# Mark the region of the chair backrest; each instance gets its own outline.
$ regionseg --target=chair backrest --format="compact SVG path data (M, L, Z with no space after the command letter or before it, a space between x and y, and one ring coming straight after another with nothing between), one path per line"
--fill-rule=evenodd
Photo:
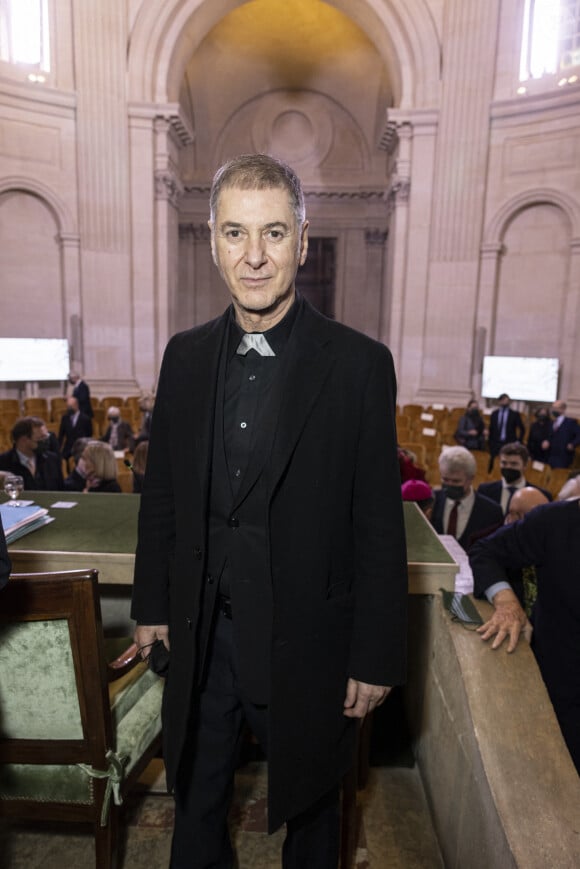
M108 678L104 649L96 569L32 575L13 575L3 592L0 610L0 762L12 764L69 764L86 763L98 768L106 767L105 756L113 741L108 691Z

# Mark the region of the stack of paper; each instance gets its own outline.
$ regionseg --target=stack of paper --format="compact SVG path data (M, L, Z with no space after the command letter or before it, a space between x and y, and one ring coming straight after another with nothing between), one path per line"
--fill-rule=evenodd
M23 536L52 521L52 518L48 516L48 510L35 505L27 506L18 506L8 503L4 503L0 505L0 517L8 545Z

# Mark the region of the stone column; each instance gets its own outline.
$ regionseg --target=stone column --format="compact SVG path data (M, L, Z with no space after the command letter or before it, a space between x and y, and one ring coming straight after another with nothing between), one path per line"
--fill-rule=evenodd
M580 343L577 338L580 333L580 238L572 238L570 242L570 253L569 272L561 357L563 364L559 386L559 394L569 405L568 411L571 415L580 416Z
M428 403L452 397L455 403L463 404L471 393L471 373L478 272L489 144L489 107L493 91L499 0L447 0L443 42L446 48L431 220L430 259L426 313L426 326L418 400Z
M61 233L59 237L61 264L63 303L63 333L69 339L71 369L79 369L84 375L84 346L82 324L81 274L80 263L80 235L73 233Z
M478 358L472 357L472 380L471 384L474 394L479 395L481 391L481 373L480 364L484 355L492 355L494 351L495 339L495 314L501 257L504 252L504 246L499 242L492 242L481 245L480 254L480 265L479 294L476 318L476 327L475 334L480 336L478 340L474 340L474 348L477 352Z

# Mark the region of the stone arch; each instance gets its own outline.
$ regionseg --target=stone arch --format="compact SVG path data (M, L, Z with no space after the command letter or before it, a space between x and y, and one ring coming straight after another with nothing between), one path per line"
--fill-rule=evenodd
M69 237L75 234L76 228L69 211L64 202L55 194L53 190L39 181L19 176L8 176L0 180L0 195L12 191L20 191L37 197L48 209L53 216L58 227L60 237L65 236Z
M501 246L507 227L518 213L529 207L542 204L551 204L560 208L564 213L568 222L572 239L580 239L580 205L570 196L557 190L546 188L535 188L516 195L503 204L496 212L488 225L485 236L485 246Z
M128 63L129 93L131 102L162 104L178 103L180 86L188 60L204 37L219 20L242 3L236 0L146 0L137 17L130 41ZM383 59L393 82L396 104L403 108L437 106L439 101L440 61L440 42L435 23L425 0L408 0L403 4L394 0L325 0L359 25L373 41Z

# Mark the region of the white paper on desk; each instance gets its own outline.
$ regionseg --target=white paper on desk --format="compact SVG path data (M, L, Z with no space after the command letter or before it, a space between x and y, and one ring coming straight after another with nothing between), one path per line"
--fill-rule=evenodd
M27 500L17 499L17 505L21 507L27 507L33 505L35 502L32 500ZM13 506L16 503L12 501L6 501L5 504Z
M468 555L455 538L451 535L438 535L440 540L450 554L458 565L459 570L455 577L455 591L464 594L469 594L473 592L474 581Z
M50 509L68 509L77 506L78 502L66 501L58 501L50 505Z

